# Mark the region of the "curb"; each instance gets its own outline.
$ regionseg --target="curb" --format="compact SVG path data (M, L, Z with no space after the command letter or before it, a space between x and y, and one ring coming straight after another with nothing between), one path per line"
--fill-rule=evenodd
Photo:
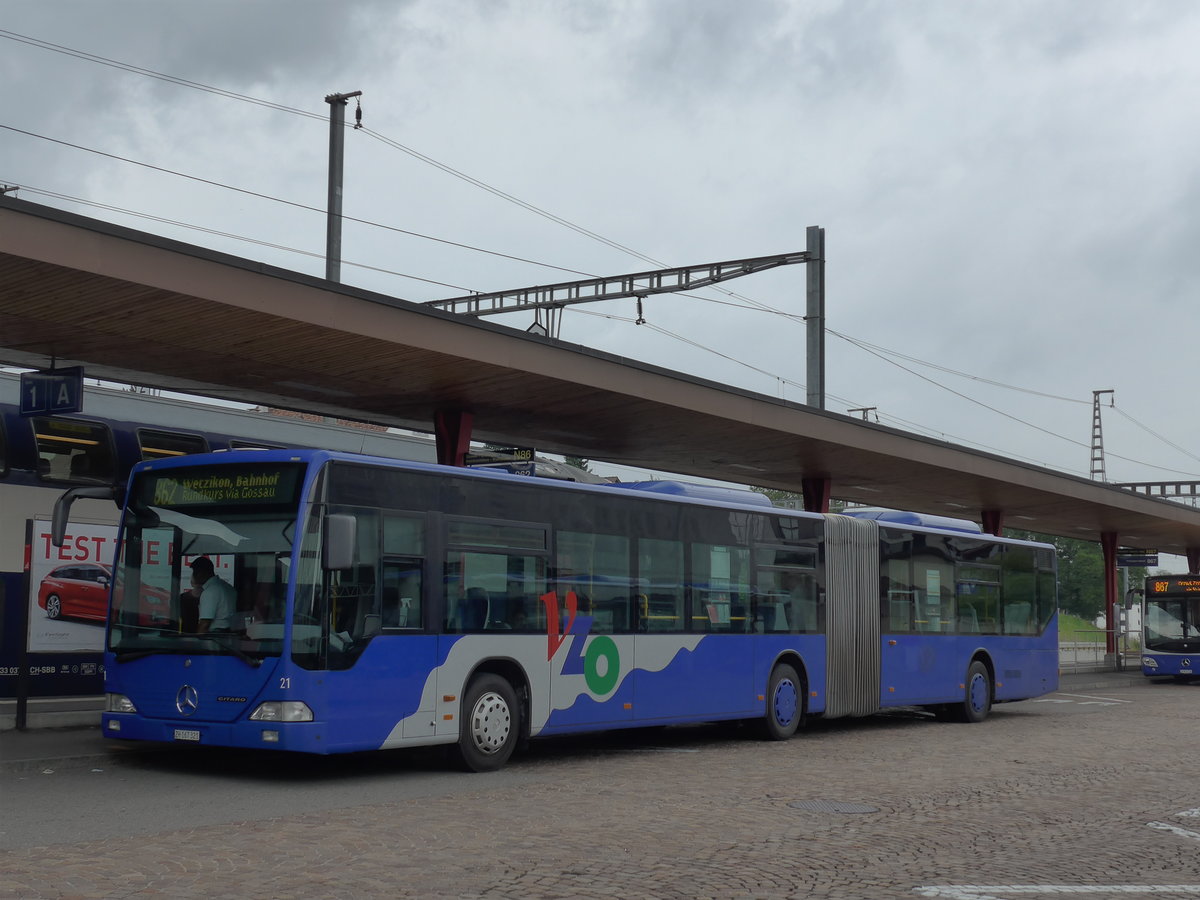
M38 729L99 727L101 722L99 711L80 710L68 712L27 712L26 723L26 730ZM0 733L16 730L16 714L0 714Z

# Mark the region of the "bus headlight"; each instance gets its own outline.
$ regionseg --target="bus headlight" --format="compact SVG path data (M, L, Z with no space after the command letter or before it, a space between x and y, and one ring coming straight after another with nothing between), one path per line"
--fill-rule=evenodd
M106 698L105 711L112 713L137 713L136 707L130 699L125 695L113 693L106 693Z
M253 721L288 722L310 722L314 720L313 711L302 701L269 701L261 704L252 712L249 718Z
M1142 665L1146 668L1156 669L1158 667L1158 663L1155 658L1147 656L1142 656Z

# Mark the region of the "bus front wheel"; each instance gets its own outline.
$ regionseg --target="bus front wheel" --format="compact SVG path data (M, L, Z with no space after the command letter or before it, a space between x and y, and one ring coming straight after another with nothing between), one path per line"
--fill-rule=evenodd
M766 708L762 731L767 739L780 741L789 739L794 735L803 721L805 710L805 688L795 669L790 665L781 663L774 668L769 679L766 701Z
M495 674L485 673L472 680L463 698L459 741L455 748L458 762L466 770L476 772L493 771L502 767L511 756L520 736L520 710L514 689L507 680Z
M990 712L992 693L992 683L987 667L980 660L974 660L968 668L966 680L964 699L958 711L958 717L962 722L975 723L982 722Z

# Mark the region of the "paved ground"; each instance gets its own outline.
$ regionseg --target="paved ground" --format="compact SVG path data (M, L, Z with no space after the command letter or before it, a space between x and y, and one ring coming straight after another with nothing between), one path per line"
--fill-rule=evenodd
M500 776L463 775L467 787L406 802L367 802L343 808L164 831L134 838L105 837L98 822L96 839L0 852L0 898L219 897L691 898L778 897L881 898L901 897L1008 898L1064 894L1093 897L1200 896L1200 784L1189 756L1200 724L1200 686L1148 684L1136 676L1071 676L1051 698L999 707L981 726L942 724L911 712L814 724L800 738L784 744L754 742L723 728L670 729L654 733L539 742ZM150 764L175 774L182 790L193 790L188 756L102 745L94 728L0 734L0 786L102 761L136 787L136 774ZM393 779L428 778L400 754ZM4 817L70 814L5 808ZM302 774L277 784L280 790L305 790ZM234 759L240 778L270 781ZM325 783L350 773L313 769Z

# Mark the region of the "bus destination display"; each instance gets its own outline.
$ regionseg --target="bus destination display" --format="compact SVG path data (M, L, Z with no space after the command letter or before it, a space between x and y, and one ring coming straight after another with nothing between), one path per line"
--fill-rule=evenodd
M294 502L302 468L292 465L256 465L251 467L239 466L224 466L203 470L194 469L177 475L167 471L143 475L140 496L144 505L163 508L189 507L213 504L274 504Z
M1164 579L1151 581L1151 594L1179 593L1200 593L1200 577L1196 578L1181 578L1169 580Z

